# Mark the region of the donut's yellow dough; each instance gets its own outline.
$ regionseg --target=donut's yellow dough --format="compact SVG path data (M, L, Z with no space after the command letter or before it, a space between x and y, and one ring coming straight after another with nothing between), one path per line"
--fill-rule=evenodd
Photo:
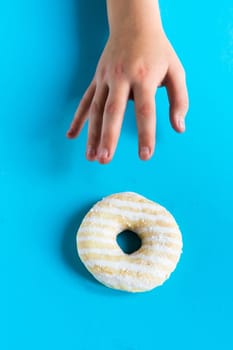
M84 218L78 231L77 236L77 247L80 258L86 267L96 279L105 285L111 288L132 292L141 292L150 290L162 284L170 275L175 269L180 257L182 250L182 237L178 226L174 218L165 208L154 202L138 194L129 192L110 195L94 205ZM134 232L138 235L142 242L140 249L131 254L124 253L119 246L116 240L117 235L126 229Z

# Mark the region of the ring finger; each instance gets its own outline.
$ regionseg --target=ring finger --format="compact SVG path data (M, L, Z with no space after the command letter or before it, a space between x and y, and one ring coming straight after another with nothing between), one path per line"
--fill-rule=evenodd
M101 86L97 86L90 108L90 114L88 128L88 139L87 143L86 156L88 160L92 161L96 159L98 145L100 140L101 131L102 125L103 113L105 104L108 94L108 87L106 84Z

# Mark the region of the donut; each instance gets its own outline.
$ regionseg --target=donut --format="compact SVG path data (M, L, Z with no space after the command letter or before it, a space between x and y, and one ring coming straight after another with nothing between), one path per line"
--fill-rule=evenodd
M77 248L80 259L92 275L100 282L106 286L115 289L131 292L139 292L148 291L163 284L174 270L179 260L182 250L182 237L178 226L172 215L162 206L138 194L131 192L123 192L108 196L95 204L85 216L77 232ZM141 241L141 247L136 251L130 254L124 253L118 244L116 239L119 233L129 230L137 234Z

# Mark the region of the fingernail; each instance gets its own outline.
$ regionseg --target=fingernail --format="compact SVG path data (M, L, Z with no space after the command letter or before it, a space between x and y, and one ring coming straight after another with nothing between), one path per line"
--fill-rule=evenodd
M178 125L180 129L184 131L185 129L185 124L184 119L178 119Z
M88 146L87 149L86 153L87 157L91 157L91 158L95 156L96 154L96 152L94 148L92 147L94 146Z
M105 148L101 149L100 149L98 153L98 158L102 158L101 159L109 157L108 156L108 150Z
M71 136L72 134L72 130L68 130L66 134L67 136Z
M150 151L148 147L141 147L140 150L140 156L141 158L145 158L149 156L150 155Z
M67 136L73 136L75 131L73 127L69 127L71 128L67 131Z

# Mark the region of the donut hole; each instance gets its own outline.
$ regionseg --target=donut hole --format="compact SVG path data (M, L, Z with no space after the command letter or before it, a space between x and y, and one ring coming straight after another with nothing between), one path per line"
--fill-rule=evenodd
M123 252L127 254L131 254L135 252L141 248L142 244L142 242L140 238L136 233L129 230L125 230L117 235L116 239L117 243Z

